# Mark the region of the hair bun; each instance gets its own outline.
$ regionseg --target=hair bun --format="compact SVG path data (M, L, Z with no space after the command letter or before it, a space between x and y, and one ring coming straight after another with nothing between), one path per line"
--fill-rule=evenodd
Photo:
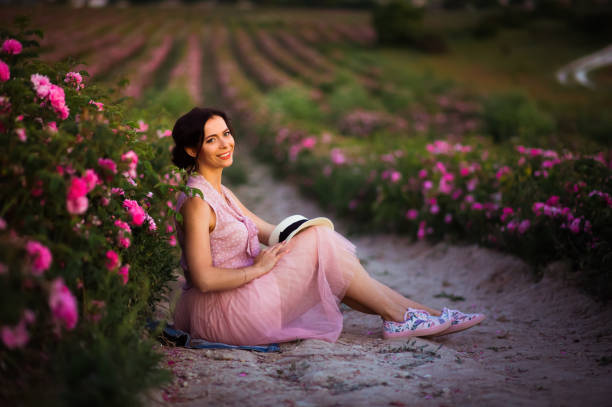
M172 162L178 167L182 169L186 169L192 167L195 163L195 158L188 155L184 149L180 147L175 145L172 150L171 155L172 153Z

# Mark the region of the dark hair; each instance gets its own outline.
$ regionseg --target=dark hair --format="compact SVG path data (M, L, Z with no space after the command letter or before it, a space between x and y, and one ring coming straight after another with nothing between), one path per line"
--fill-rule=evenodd
M190 173L198 168L197 160L204 138L204 128L205 124L211 117L216 116L223 118L232 134L234 133L231 122L226 113L220 110L212 108L205 108L195 107L189 112L180 117L176 122L172 131L172 135L175 145L172 150L172 162L181 169L185 169ZM196 158L192 157L185 151L185 147L195 148L197 152Z

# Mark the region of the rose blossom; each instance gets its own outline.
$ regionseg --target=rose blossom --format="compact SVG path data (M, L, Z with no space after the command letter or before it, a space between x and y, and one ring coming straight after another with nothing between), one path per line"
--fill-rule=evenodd
M131 233L131 229L129 225L125 222L121 220L115 220L114 225L120 229L124 230Z
M118 273L122 278L122 281L124 285L127 284L129 276L129 267L131 267L127 264L119 268Z
M316 143L316 138L314 137L308 137L304 139L301 142L302 147L309 149L311 149L315 147Z
M12 39L8 39L3 42L2 47L2 52L11 55L17 55L21 53L22 49L22 45L18 40Z
M66 203L67 211L71 214L82 214L87 211L88 205L88 199L85 195L72 200L67 199Z
M96 102L90 99L89 104L93 104L97 109L97 111L104 111L104 104L101 102Z
M418 211L415 209L409 209L406 213L406 215L405 215L407 219L412 220L416 219L418 216Z
M54 318L63 323L68 330L72 330L76 326L78 319L78 311L76 299L65 284L62 278L59 277L52 282L49 298L49 304Z
M125 199L123 203L124 208L128 210L128 212L132 217L132 223L136 226L141 226L144 221L146 217L146 214L144 210L137 202L133 200Z
M87 169L82 179L86 184L87 189L87 193L94 189L96 185L99 181L99 177L93 169Z
M64 82L75 87L76 91L77 90L84 88L84 84L82 84L82 79L83 81L81 74L77 72L68 72L65 77Z
M72 200L86 195L88 191L88 186L86 181L81 178L77 177L73 177L70 184L67 195L67 199Z
M169 242L168 240L169 245L174 247L177 244L176 237L175 235L171 235L169 238Z
M333 148L330 153L332 162L337 165L341 165L345 163L346 163L346 158L343 153L339 148Z
M528 220L525 220L521 221L518 227L518 230L520 234L523 234L529 229L530 225L530 221Z
M52 261L52 254L48 248L37 241L31 240L26 243L26 250L30 257L31 264L32 268L32 273L35 275L40 275L49 268Z
M98 165L104 169L114 174L117 173L117 168L116 164L112 159L106 158L99 158L98 161Z
M15 133L16 133L20 141L23 142L27 141L27 137L26 132L24 128L17 128L16 130L15 128Z
M4 61L0 60L0 82L5 82L9 80L10 78L10 70L8 66Z
M5 346L9 349L21 348L25 346L29 340L29 335L26 329L25 322L26 321L22 320L13 328L9 326L2 326L1 330L1 334L2 340Z
M130 239L121 235L118 238L118 242L119 246L126 249L130 247L131 243Z
M107 263L106 261L106 266L108 270L112 270L116 268L119 264L119 258L118 254L114 251L109 249L106 253Z

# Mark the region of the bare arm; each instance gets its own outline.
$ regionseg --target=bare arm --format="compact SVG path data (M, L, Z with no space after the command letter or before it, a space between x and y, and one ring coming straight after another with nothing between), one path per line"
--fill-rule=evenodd
M256 225L258 229L258 238L261 243L268 245L269 237L274 229L276 225L273 225L260 218L243 205L237 197L232 192L227 189L236 203L238 204L243 213L251 219Z
M269 272L277 262L287 251L285 245L278 244L263 251L256 257L254 265L238 269L226 269L213 266L210 245L209 227L211 223L211 208L205 201L198 197L194 197L187 200L183 205L180 211L183 217L183 226L185 234L185 255L192 282L196 288L203 292L227 290L239 287Z

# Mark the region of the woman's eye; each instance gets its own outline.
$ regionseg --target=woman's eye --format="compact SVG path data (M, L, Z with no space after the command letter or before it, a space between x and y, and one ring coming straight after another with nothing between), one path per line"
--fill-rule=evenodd
M228 132L224 133L224 135L229 136L227 135L231 135L231 134L228 130Z
M212 143L210 142L214 141L214 137L209 138L206 142L208 143Z

